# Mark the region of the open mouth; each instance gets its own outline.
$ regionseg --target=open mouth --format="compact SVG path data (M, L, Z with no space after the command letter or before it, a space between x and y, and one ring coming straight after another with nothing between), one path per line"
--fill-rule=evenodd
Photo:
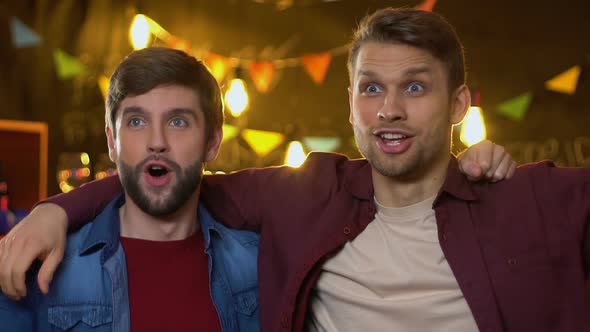
M151 176L156 178L164 176L169 173L169 169L162 165L148 165L147 169L147 173Z
M392 133L383 133L379 135L378 135L383 141L386 145L393 145L393 146L401 144L401 142L405 139L409 137L407 136L402 134Z

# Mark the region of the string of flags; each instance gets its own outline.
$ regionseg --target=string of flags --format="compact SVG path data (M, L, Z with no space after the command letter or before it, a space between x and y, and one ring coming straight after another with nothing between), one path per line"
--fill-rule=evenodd
M268 92L273 85L278 70L301 66L309 76L312 82L319 86L323 83L332 61L332 57L347 54L349 45L344 45L321 52L307 54L297 57L267 60L246 59L227 56L206 50L201 50L194 48L183 39L172 35L156 22L148 17L144 16L150 33L170 47L183 50L202 59L218 81L222 82L232 70L239 68L248 74L257 91L263 94ZM260 157L265 156L284 143L286 139L285 135L277 132L249 129L243 129L230 125L224 125L224 143L239 136L251 146L253 151ZM88 68L75 57L58 48L53 51L53 57L57 77L61 80L68 80L88 72ZM547 90L574 96L582 70L581 65L576 65L547 80L543 86ZM518 121L525 117L534 98L534 92L527 91L495 106L494 110L505 117ZM11 40L15 48L28 48L37 46L43 42L42 37L16 17L12 17L10 21ZM337 151L342 145L341 137L331 137L310 136L301 138L308 151L319 151L330 152ZM106 97L109 81L108 77L101 75L98 80L97 84L103 96ZM414 8L431 12L438 0L425 0ZM354 146L354 137L350 142Z

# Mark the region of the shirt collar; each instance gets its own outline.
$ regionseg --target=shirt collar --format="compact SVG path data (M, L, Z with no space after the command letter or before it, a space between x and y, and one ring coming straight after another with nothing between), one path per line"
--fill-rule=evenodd
M84 255L101 247L104 247L105 251L102 256L105 259L109 257L114 253L118 246L120 234L120 228L119 209L125 202L125 198L124 194L121 194L109 203L95 219L93 219L89 230L82 244L80 255Z
M461 172L457 159L452 155L447 169L446 178L435 202L435 206L439 198L442 194L444 192L456 198L467 201L473 201L478 199L472 187L472 182L468 180L466 176Z
M198 218L203 236L205 249L209 248L211 240L211 233L215 233L223 239L224 229L226 229L214 220L210 213L203 204L199 204L198 209Z
M371 166L366 159L352 160L348 163L344 172L345 176L345 187L356 197L365 200L372 200L374 195ZM460 171L457 159L453 156L451 156L445 180L438 196L445 192L457 198L468 201L477 200L477 196L473 190L471 183L464 174Z
M351 194L356 197L363 200L372 200L374 193L371 166L366 159L358 159L354 160L350 160L345 164L344 175L344 185Z

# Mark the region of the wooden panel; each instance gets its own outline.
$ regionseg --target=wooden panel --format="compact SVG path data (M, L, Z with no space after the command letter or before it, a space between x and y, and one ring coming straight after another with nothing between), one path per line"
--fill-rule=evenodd
M0 120L0 159L3 165L3 172L8 184L12 209L30 209L37 201L46 198L47 178L48 129L46 123L6 120Z

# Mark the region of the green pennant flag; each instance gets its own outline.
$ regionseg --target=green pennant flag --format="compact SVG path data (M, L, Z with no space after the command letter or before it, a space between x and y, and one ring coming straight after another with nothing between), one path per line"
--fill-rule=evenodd
M303 142L309 151L313 151L332 152L336 150L340 145L340 137L314 137L310 136L303 138Z
M62 80L67 80L82 74L86 71L86 67L77 60L76 58L69 55L60 49L56 49L53 55L58 77Z
M497 106L497 111L502 114L514 120L521 120L525 115L532 101L533 96L532 92L528 92L508 100Z
M222 143L223 143L237 136L238 134L238 128L235 126L224 124L223 127L223 136Z

